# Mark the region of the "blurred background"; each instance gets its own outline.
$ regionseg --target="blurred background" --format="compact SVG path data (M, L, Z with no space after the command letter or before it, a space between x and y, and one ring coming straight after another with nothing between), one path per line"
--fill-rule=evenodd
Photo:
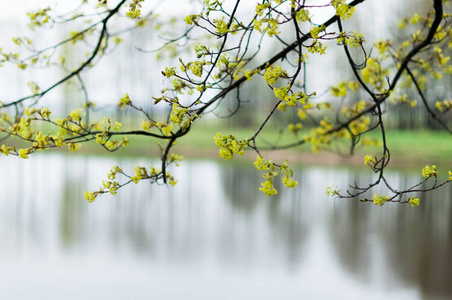
M105 195L91 204L84 200L83 190L97 190L114 164L132 173L135 165L158 166L154 140L136 139L129 148L110 154L95 146L84 146L75 156L61 151L35 154L27 160L0 156L0 299L7 299L391 299L449 299L452 294L450 279L452 275L452 184L432 193L416 195L422 200L420 206L412 209L409 205L387 204L381 207L355 200L336 200L325 195L326 186L334 184L344 191L353 182L364 185L376 178L364 165L362 157L348 159L321 152L316 158L307 153L310 149L295 149L288 153L275 153L276 157L289 157L298 186L288 191L277 181L278 194L270 198L258 190L262 178L247 156L232 163L218 160L213 138L217 131L248 137L263 119L274 101L273 92L266 87L263 80L254 80L240 89L241 103L231 93L214 111L195 126L192 137L184 137L175 150L186 157L179 167L170 170L180 182L174 187L150 185L145 182L121 189L116 197ZM132 110L120 111L115 103L128 92L132 100L156 116L164 116L168 108L152 106L153 99L167 83L159 73L166 66L177 65L178 59L164 52L158 61L154 55L136 49L153 50L161 46L161 39L153 26L134 31L95 67L82 75L91 100L97 104L91 118L102 118L105 114L129 127L141 127L142 118ZM452 147L449 136L441 132L422 106L412 108L397 105L387 117L389 145L393 155L387 178L396 187L407 187L422 181L421 169L428 163L440 165L440 179L446 181ZM403 39L397 28L398 18L428 11L432 1L368 1L358 7L356 15L345 23L347 29L359 28L370 44L380 38ZM1 49L14 51L13 36L31 36L37 47L68 37L69 26L59 26L44 32L27 30L25 12L47 5L66 11L72 9L66 1L28 1L0 2ZM6 65L0 70L0 101L8 102L30 94L27 82L34 81L44 88L63 76L65 71L54 67L50 70L30 69L20 72L16 66ZM325 56L312 56L308 71L307 86L328 100L330 86L352 75L340 50L331 47ZM40 105L62 116L84 105L84 94L76 81L49 92ZM442 80L427 79L427 96L433 108L437 100L451 99L451 75L445 75ZM263 143L274 144L291 139L278 133L287 126L287 118L297 118L295 112L276 116L261 139ZM177 18L197 9L194 1L164 1L155 11L163 15L169 11ZM86 55L83 46L64 47L60 50L74 66ZM263 59L270 57L281 46L272 43L258 55ZM230 114L240 103L241 109L233 118L220 118ZM382 151L376 148L358 149L359 154ZM174 21L175 32L185 29L179 22ZM371 193L384 193L388 191L376 188Z

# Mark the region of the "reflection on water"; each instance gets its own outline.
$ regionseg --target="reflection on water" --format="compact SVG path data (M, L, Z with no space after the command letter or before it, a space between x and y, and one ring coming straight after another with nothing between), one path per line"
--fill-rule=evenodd
M152 299L363 299L445 299L452 294L450 279L452 275L452 223L451 186L439 190L417 208L395 204L379 207L354 201L335 201L326 197L324 192L327 184L335 183L344 187L348 182L369 180L367 172L357 173L344 169L301 167L295 171L300 187L292 190L280 189L280 193L271 199L256 190L261 179L253 167L223 165L212 161L186 161L175 172L180 181L176 187L152 186L145 183L121 190L116 198L105 195L91 205L82 199L83 189L95 189L110 167L115 164L132 169L136 161L45 155L26 160L12 159L1 160L2 195L0 201L0 299L43 299ZM390 180L402 186L420 180L419 175L393 172Z

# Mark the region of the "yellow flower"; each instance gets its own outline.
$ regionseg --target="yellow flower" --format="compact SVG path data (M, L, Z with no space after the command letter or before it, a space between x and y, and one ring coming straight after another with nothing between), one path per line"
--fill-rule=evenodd
M287 188L292 188L297 186L297 181L292 179L292 178L283 177L282 180L284 184Z
M340 190L337 190L337 187L334 185L327 187L326 193L328 197L329 196L339 195Z
M379 204L380 206L384 205L385 202L389 200L389 198L385 196L381 196L380 194L376 194L375 196L374 194L373 201L375 205Z
M174 180L176 179L170 174L172 173L167 172L166 176L168 184L169 184L174 187L177 184L178 180Z
M9 149L5 147L7 146L3 145L2 145L0 149L0 153L2 153L6 155L7 157L9 154Z
M338 97L343 97L347 96L346 82L342 82L339 86L334 86L331 88L331 92L333 96Z
M65 145L64 140L62 136L55 136L51 138L54 140L55 146L60 147L64 146Z
M121 123L117 122L116 122L113 128L115 130L119 130L122 125Z
M370 162L373 166L374 165L376 164L376 160L370 155L366 155L365 158L365 165L369 165Z
M216 23L216 27L217 31L221 34L224 34L228 32L229 32L229 30L227 24L224 20L223 17L222 19L218 19L214 20L215 25Z
M69 116L67 117L69 118L73 121L77 122L81 121L82 117L85 113L82 112L82 109L78 109L76 110L71 112Z
M162 133L166 136L169 136L171 133L172 128L173 130L173 125L171 122L170 124L162 126L161 131L162 129Z
M173 66L172 68L165 67L165 71L161 73L165 74L163 75L166 76L168 78L172 77L172 76L176 75L176 70Z
M271 196L275 194L277 194L277 190L275 189L271 180L269 179L264 182L261 183L261 188L258 189L263 192L268 196Z
M257 5L255 9L258 16L262 16L264 10L269 8L270 7L270 3L262 3L264 4Z
M150 126L149 125L147 121L143 121L142 123L142 127L145 131L149 131Z
M219 154L219 156L225 159L229 160L233 158L234 154L238 154L243 156L244 152L244 150L248 145L248 140L246 139L242 141L237 141L237 140L233 135L225 136L227 135L224 136L219 133L216 133L218 134L214 137L215 143L216 145L220 147Z
M343 20L350 18L353 13L354 13L355 9L355 7L345 4L341 4L336 7L336 15L337 15Z
M199 19L199 15L197 15L193 14L193 15L186 16L184 20L185 21L187 25L191 25L196 24L198 19Z
M126 106L131 104L131 99L130 99L128 94L127 93L124 97L120 98L119 102L117 104L120 108L121 110L125 108Z
M47 108L43 108L40 110L38 110L38 113L43 117L41 118L48 119L51 113L51 111Z
M414 207L419 205L419 201L421 201L417 198L414 198L417 196L414 196L409 198L409 203L411 203L411 207Z
M323 25L321 26L313 26L315 27L311 28L310 33L312 38L317 38L319 37L319 33L325 29L325 26Z
M184 108L179 106L178 104L174 103L172 107L173 107L173 109L170 115L172 123L173 122L180 125L184 120L186 115L188 115L188 110Z
M244 71L244 75L248 81L252 80L252 76L256 73L254 70L247 69Z
M309 13L309 11L305 9L301 9L296 13L296 17L297 21L305 22L310 20Z
M271 66L269 66L266 70L264 77L265 81L270 85L273 85L276 81L279 77L286 78L289 76L285 70L282 70L281 66L278 66L274 68Z
M104 142L103 137L101 134L97 134L96 137L96 142L101 145L105 144L105 140Z
M96 192L94 193L90 193L92 192L85 191L84 194L85 199L90 203L92 203L96 198L98 194Z
M183 155L179 155L175 153L172 153L170 159L170 163L172 162L176 162L176 166L179 166L179 164L183 159Z
M122 140L121 145L125 147L129 146L130 142L126 137L123 137L123 142Z
M141 11L139 10L131 10L125 14L132 19L134 19L140 17L141 13Z
M190 69L195 76L201 77L203 72L203 67L204 63L203 62L195 61L191 64Z
M19 156L24 159L28 159L29 158L27 154L29 153L28 150L29 149L20 149L19 152Z
M35 108L31 108L31 109L28 107L26 107L25 110L25 114L29 117L33 115L36 111L36 110Z
M438 110L441 111L443 110L442 103L440 101L436 101L436 104L435 105Z
M144 179L149 177L147 173L147 172L146 168L142 167L136 166L134 170L136 177L140 179Z
M81 148L81 144L79 143L69 143L69 146L68 144L70 151L74 152L80 149Z
M427 165L422 170L422 174L425 178L429 178L429 177L433 176L437 177L438 173L438 171L436 169L436 165L432 165L431 167Z

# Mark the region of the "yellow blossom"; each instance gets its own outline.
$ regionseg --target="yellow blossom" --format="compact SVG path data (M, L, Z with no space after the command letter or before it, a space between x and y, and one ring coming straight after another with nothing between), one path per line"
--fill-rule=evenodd
M163 134L166 136L169 136L171 133L172 128L173 130L173 124L171 123L167 125L163 125L161 129Z
M92 192L85 191L84 194L85 199L90 203L92 203L96 198L98 194L96 193L90 193Z
M86 114L82 112L82 109L78 109L73 111L72 111L68 117L71 121L80 122L82 118L82 115Z
M11 150L9 146L8 148L3 144L0 149L0 152L6 155L7 156L9 155L9 151Z
M332 196L339 195L340 189L339 191L335 185L331 185L333 186L328 186L326 192L327 196Z
M325 29L325 26L323 25L321 26L313 26L315 27L311 28L310 33L312 37L313 38L317 38L319 37L319 33Z
M419 201L421 201L417 198L414 198L417 196L414 196L409 198L409 203L411 203L411 207L414 207L419 205Z
M265 81L270 85L273 85L276 81L279 77L286 78L289 76L285 70L282 70L281 66L277 66L275 67L269 66L266 70L264 77Z
M29 152L28 149L19 149L19 156L24 159L28 159L29 158L28 155Z
M297 186L297 181L292 179L292 178L283 177L282 180L284 184L287 188L292 188Z
M437 177L438 173L438 171L436 169L436 165L432 165L431 167L427 165L422 169L422 175L426 178L428 178L432 176Z
M116 122L113 128L115 130L119 130L122 125L121 123L117 122Z
M193 15L186 16L184 20L188 26L189 25L197 24L197 20L198 20L200 16L195 14L191 14Z
M80 143L70 143L68 144L70 151L74 152L80 149L81 145Z
M266 160L262 158L263 157L259 155L258 154L257 159L254 163L254 164L258 170L262 171L269 170L269 166L270 164ZM271 164L271 161L270 162Z
M376 194L375 196L374 194L373 201L375 205L379 205L378 204L381 206L385 204L389 199L389 198L385 196L381 196L380 194Z
M125 108L126 106L131 104L131 99L130 99L128 94L127 93L124 97L120 98L119 102L117 104L120 108L121 110Z
M375 165L377 161L376 161L375 157L374 159L371 155L366 155L365 158L365 165L367 165L372 164L370 165Z
M126 13L126 15L132 19L134 19L140 17L141 13L141 11L137 9L138 10L132 10Z
M122 146L127 147L130 145L130 141L126 138L128 137L123 137L123 139L121 143Z
M261 187L258 189L263 192L268 196L271 196L277 194L277 190L275 189L271 180L267 180L261 183Z

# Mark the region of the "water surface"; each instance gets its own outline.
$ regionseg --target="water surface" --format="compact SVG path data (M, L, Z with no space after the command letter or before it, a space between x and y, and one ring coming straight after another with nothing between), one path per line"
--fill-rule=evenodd
M0 299L302 299L447 299L452 293L452 259L452 207L451 203L452 185L429 196L422 196L421 207L393 204L381 207L350 200L334 200L325 196L326 186L333 183L342 187L355 180L365 182L370 180L370 172L320 167L299 167L294 170L300 186L291 190L281 189L277 196L269 198L257 190L262 179L251 164L227 165L213 161L186 161L174 172L180 181L175 188L142 183L122 189L116 198L108 195L89 205L83 198L83 189L93 190L99 185L111 166L116 164L132 171L136 160L119 160L80 156L40 155L27 160L13 159L0 159L2 190L0 201ZM420 180L420 174L393 171L388 178L397 185L409 184ZM143 164L149 166L157 161L143 160Z

